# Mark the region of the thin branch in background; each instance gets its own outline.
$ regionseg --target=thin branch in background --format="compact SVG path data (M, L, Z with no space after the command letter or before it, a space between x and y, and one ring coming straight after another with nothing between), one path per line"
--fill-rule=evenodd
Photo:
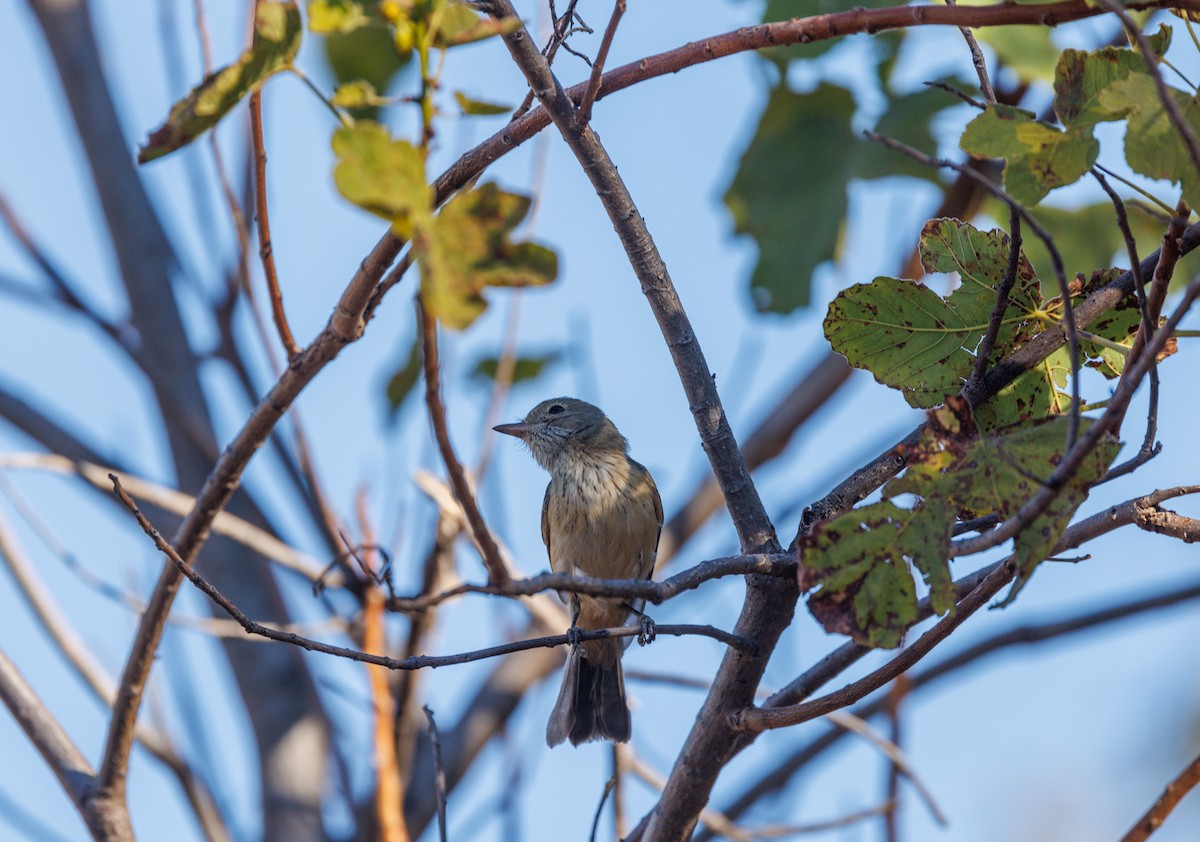
M490 584L499 585L509 581L510 575L501 557L495 540L480 511L466 474L454 451L449 435L445 409L440 392L440 371L436 320L422 305L418 296L416 300L416 309L419 326L425 384L425 400L433 431L455 495L465 514L473 535L481 551L483 563L487 570Z
M1122 838L1122 842L1144 842L1159 828L1184 797L1200 783L1200 756L1198 756L1168 785L1160 797L1126 835Z
M893 809L883 815L885 842L900 842L899 822L900 802L899 798L900 766L895 759L888 757L888 772L886 777L885 802L893 804ZM906 690L905 676L900 676L892 684L887 696L886 714L890 728L889 739L892 744L899 747L903 733L901 708Z
M589 837L589 842L596 842L600 819L603 812L603 808L615 786L617 778L616 771L606 782L594 814ZM613 744L613 751L616 752L616 744Z
M937 88L951 94L966 103L979 110L986 110L987 104L971 96L957 87L948 83L941 81L925 81L923 84L927 87Z
M1176 265L1181 255L1180 242L1186 228L1190 210L1180 201L1164 235L1158 258L1147 293L1147 319L1135 340L1130 353L1130 361L1140 355L1158 327L1158 321L1170 287Z
M628 832L626 816L624 790L624 767L622 763L622 756L617 744L615 743L610 746L611 767L613 772L612 781L613 817L615 838L619 840L624 839Z
M980 89L986 103L991 104L996 104L997 100L995 92L990 81L985 60L979 45L970 28L965 27L958 27L969 48L973 63L980 85ZM945 0L947 6L956 6L956 0ZM889 816L895 815L893 811Z
M374 720L373 737L376 774L375 804L381 842L409 842L410 837L403 813L405 787L397 761L394 704L389 685L388 672L381 667L367 664L368 682L372 699ZM379 567L373 547L375 538L369 515L365 487L356 494L356 513L363 542L362 561L366 568L362 642L363 652L383 656L387 650L385 597L377 581Z
M592 64L590 76L582 98L578 106L575 117L576 126L581 127L590 122L594 103L599 93L604 68L615 33L621 19L626 10L626 0L615 0L613 10L595 59Z
M1080 369L1079 338L1071 295L1061 255L1052 238L1031 213L1002 188L980 173L962 164L946 159L938 159L927 155L892 138L868 130L863 133L868 139L905 154L917 161L933 167L952 169L972 179L1018 213L1028 226L1042 242L1049 253L1058 284L1062 306L1062 321L1065 329L1071 361L1072 404L1066 445L1068 450L1074 447L1078 435L1081 403L1079 377Z
M294 338L287 320L274 259L269 220L266 179L267 158L263 133L262 104L262 92L259 88L249 96L249 105L256 205L256 221L259 244L259 253L268 289L273 317L280 339L289 360L294 360L301 350Z
M518 287L508 296L505 325L497 366L480 436L480 453L474 473L480 486L490 466L497 435L492 428L499 423L500 413L512 386L517 363L517 351L523 290Z
M428 705L424 705L423 709L427 717L435 772L435 789L437 800L437 809L439 836L440 842L446 842L447 838L446 802L447 804L446 776L442 759L441 740L432 709Z
M971 377L977 384L982 384L1008 305L1008 299L1019 269L1022 243L1020 228L1021 217L1015 205L1010 207L1010 244L1008 261L1004 274L996 291L996 300L985 335L978 348L976 361Z
M1147 70L1153 80L1161 102L1173 126L1183 140L1188 150L1195 173L1200 175L1200 142L1175 101L1174 92L1166 84L1158 68L1158 58L1145 35L1129 14L1125 7L1114 0L1098 0L1100 5L1120 18L1126 30L1133 39L1146 62Z

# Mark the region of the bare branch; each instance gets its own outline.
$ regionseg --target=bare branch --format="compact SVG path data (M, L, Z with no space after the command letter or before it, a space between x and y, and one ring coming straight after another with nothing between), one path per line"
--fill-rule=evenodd
M1166 788L1158 800L1122 839L1122 842L1144 842L1158 829L1183 798L1200 783L1200 756L1197 756Z
M553 590L570 593L643 599L653 604L659 604L713 579L734 575L762 575L785 579L795 576L796 564L794 555L777 553L727 557L708 560L660 582L643 579L604 579L568 574L544 573L525 580L511 580L503 585L481 585L465 584L441 592L413 597L399 597L389 600L389 609L404 612L421 611L455 597L470 593L509 596L526 596Z
M615 0L614 7L592 67L589 79L575 116L575 124L577 129L590 122L592 109L600 89L604 67L617 28L626 8L626 0Z
M440 842L447 842L446 793L446 777L441 755L441 742L433 711L429 706L425 705L423 709L427 717L435 771L435 789L437 796L437 807L439 838Z
M262 93L259 89L250 94L249 103L252 149L254 161L256 211L256 220L259 243L259 254L268 288L273 317L280 339L289 360L293 360L301 351L293 336L287 320L274 260L270 230L267 198L266 171L267 159L263 135L262 104Z
M440 393L440 377L436 318L425 309L418 296L416 307L422 350L422 361L426 386L425 391L426 405L440 453L446 466L454 494L464 512L472 533L481 551L483 561L488 573L489 583L498 585L507 582L510 577L491 531L484 520L465 472L455 453L449 437L445 410Z

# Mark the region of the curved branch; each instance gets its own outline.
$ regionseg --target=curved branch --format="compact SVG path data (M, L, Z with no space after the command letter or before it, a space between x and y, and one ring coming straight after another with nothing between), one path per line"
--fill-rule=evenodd
M591 595L643 599L656 605L695 588L707 581L727 576L758 574L782 578L795 577L797 565L794 555L782 553L725 557L708 560L660 582L643 579L605 579L565 574L545 573L523 580L511 580L501 585L483 585L465 584L440 592L413 597L393 597L387 602L390 610L402 612L422 611L464 594L487 594L514 597L532 595L550 590Z

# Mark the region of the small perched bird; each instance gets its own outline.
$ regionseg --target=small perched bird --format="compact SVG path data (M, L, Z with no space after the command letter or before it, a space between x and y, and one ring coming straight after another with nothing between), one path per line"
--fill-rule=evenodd
M599 408L581 400L564 397L547 400L534 407L522 422L495 426L496 431L522 439L537 462L551 474L542 509L542 533L553 572L604 578L648 578L652 575L664 515L660 497L649 471L628 456L628 442ZM629 740L631 728L620 661L629 638L586 641L570 649L561 689L547 726L546 741L552 748L567 739L574 745L598 739L622 742ZM569 594L573 629L598 629L623 625L631 612L641 613L628 599Z

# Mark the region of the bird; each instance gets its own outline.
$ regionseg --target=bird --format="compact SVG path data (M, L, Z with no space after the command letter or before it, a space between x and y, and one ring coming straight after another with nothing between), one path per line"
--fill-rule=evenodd
M493 430L522 440L538 464L550 473L541 514L542 536L553 572L609 579L651 578L664 516L660 495L649 470L628 456L629 443L600 408L577 398L557 397L538 403L521 422L497 425ZM629 741L631 724L620 660L630 639L609 638L574 643L569 651L561 688L547 725L546 742L551 748L568 740L575 746L594 740ZM634 612L651 638L653 625L629 599L573 594L565 596L571 610L571 632L623 625Z

